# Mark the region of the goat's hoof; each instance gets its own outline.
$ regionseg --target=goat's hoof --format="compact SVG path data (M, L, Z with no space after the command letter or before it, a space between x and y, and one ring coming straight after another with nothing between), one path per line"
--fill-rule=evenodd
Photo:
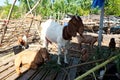
M59 62L56 63L59 65L61 65L61 63Z
M64 64L65 68L66 67L70 65L67 63Z
M64 61L65 64L68 64L68 61Z

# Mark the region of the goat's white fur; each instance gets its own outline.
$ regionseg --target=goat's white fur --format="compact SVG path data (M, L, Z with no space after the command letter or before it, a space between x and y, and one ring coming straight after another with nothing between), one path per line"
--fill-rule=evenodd
M48 45L46 40L45 37L50 41L56 43L58 46L58 55L57 53L58 57L57 63L60 64L61 64L60 59L60 55L62 51L63 48L63 52L65 49L64 56L64 62L67 63L68 63L66 56L68 51L67 52L66 46L69 44L70 40L67 40L63 39L63 30L64 26L62 26L56 22L50 19L48 20L47 21L42 23L41 25L42 29L41 34L41 39L44 41L43 44L44 47L48 48Z

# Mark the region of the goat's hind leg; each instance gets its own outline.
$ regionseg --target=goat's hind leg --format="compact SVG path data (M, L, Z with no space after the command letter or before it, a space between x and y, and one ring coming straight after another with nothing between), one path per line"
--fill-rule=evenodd
M19 76L21 74L20 67L21 63L22 65L21 61L20 57L15 59L15 64L16 72Z

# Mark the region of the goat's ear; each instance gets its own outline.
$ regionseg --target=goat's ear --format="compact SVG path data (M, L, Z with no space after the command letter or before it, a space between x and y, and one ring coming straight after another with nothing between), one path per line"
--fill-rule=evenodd
M72 18L74 16L72 14L68 14L66 15Z

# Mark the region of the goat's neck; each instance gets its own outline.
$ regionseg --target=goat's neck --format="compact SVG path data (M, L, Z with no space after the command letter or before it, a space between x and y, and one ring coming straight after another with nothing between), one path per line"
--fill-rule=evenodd
M37 65L38 64L40 63L38 62L43 62L44 60L40 51L38 51L35 57L36 61L38 61Z
M66 40L71 40L72 39L72 35L71 37L70 33L68 29L68 26L65 26L63 29L63 38Z

